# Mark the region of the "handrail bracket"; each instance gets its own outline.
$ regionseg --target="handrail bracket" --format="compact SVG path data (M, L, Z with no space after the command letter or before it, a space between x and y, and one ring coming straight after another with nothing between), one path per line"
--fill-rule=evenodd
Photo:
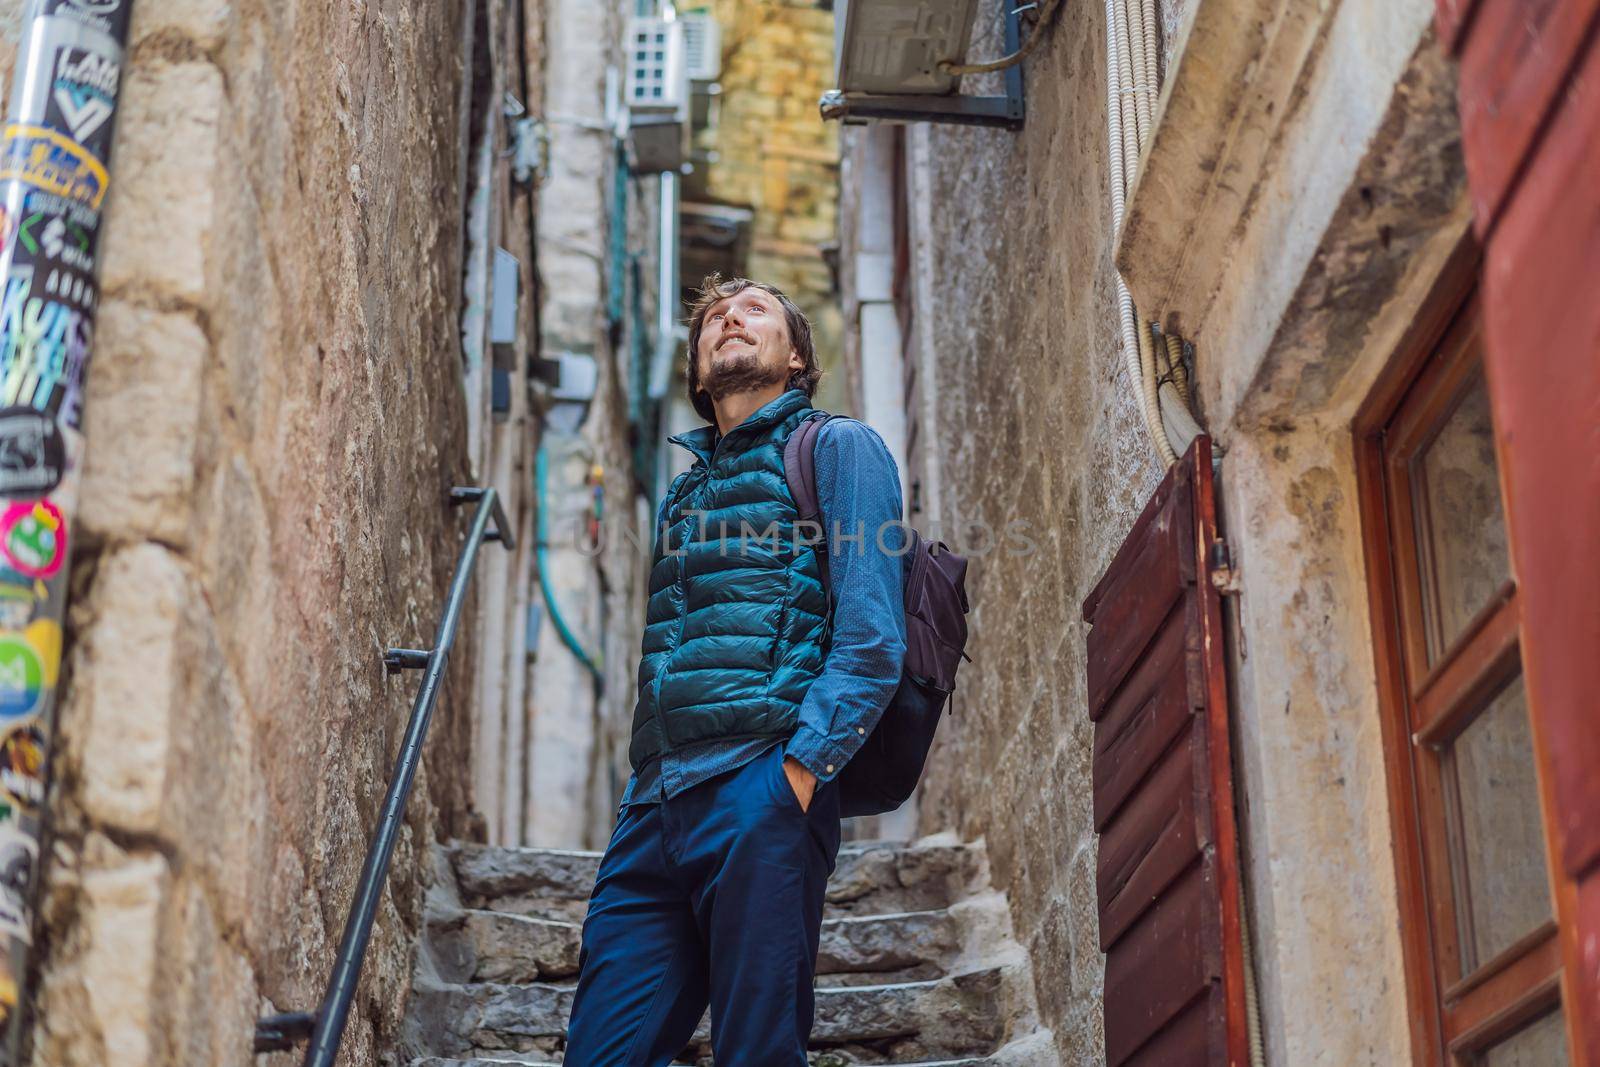
M428 730L463 613L470 580L483 542L496 540L508 549L515 547L498 493L492 488L454 487L449 491L450 504L476 503L471 524L460 550L431 650L387 648L382 661L389 676L408 669L424 671L382 804L379 820L372 836L320 1009L315 1014L300 1012L275 1015L257 1021L254 1048L257 1053L281 1051L306 1041L305 1067L334 1067L389 871L389 865L402 830L405 809L422 756Z

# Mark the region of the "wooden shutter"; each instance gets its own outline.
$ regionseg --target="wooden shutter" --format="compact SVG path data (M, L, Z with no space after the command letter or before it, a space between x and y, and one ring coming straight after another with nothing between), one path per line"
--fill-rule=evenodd
M1600 0L1438 0L1441 26L1460 26L1448 42L1457 58L1465 156L1477 233L1485 241L1483 283L1487 373L1512 559L1520 601L1520 639L1529 714L1550 792L1557 842L1557 912L1564 959L1564 999L1572 1067L1600 1067L1600 772L1600 727L1596 727L1600 669L1600 610L1595 605L1600 576L1600 463L1597 459L1600 381L1600 306L1593 293L1600 252Z
M1100 837L1097 876L1101 949L1107 954L1104 998L1107 1065L1244 1065L1247 1054L1237 855L1219 597L1206 565L1217 545L1210 439L1202 436L1168 473L1082 609L1091 627L1087 640L1088 706L1094 724L1093 816Z

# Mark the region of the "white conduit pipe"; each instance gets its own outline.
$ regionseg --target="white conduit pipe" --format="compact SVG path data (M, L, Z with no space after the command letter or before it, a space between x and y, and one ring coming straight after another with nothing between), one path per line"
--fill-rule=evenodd
M1141 84L1137 95L1131 68L1136 53L1144 67L1144 45L1136 51L1130 45L1128 11L1141 0L1105 0L1107 36L1108 129L1111 176L1113 239L1121 231L1127 192L1131 188L1140 153L1138 95L1147 95L1148 87ZM1149 327L1139 319L1126 283L1116 272L1116 289L1124 359L1130 383L1135 387L1145 425L1165 466L1171 466L1177 457L1163 427L1156 384L1155 363Z

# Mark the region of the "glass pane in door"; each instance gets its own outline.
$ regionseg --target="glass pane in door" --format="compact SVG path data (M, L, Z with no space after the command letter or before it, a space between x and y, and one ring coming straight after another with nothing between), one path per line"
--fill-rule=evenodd
M1509 578L1509 561L1487 389L1481 370L1472 378L1435 436L1410 461L1426 644L1429 664L1437 662Z
M1485 1067L1566 1067L1569 1061L1563 1014L1559 1010L1545 1015L1489 1049L1478 1058L1478 1063Z
M1523 684L1520 676L1511 682L1451 741L1443 754L1446 787L1451 793L1451 853L1464 977L1546 923L1552 914L1532 741Z

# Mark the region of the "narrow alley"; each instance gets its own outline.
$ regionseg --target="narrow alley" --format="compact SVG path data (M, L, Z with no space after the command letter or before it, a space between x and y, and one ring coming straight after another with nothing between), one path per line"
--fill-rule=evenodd
M1600 0L0 0L0 278L0 1067L710 1067L1095 1067L1600 1067L1600 493Z

